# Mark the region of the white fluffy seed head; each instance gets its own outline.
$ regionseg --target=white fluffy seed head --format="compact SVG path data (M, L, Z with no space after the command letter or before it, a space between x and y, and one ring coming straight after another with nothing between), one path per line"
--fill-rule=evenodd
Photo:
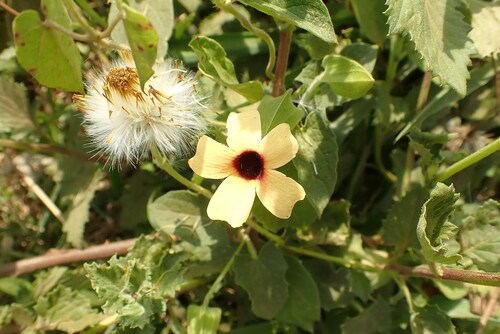
M92 143L97 151L108 156L112 166L122 161L134 164L149 155L150 151L156 149L164 154L180 156L187 154L195 143L195 138L207 127L202 112L207 109L201 102L202 98L197 90L193 74L179 66L176 61L168 60L153 66L154 73L141 90L136 69L130 54L124 53L121 60L115 62L112 67L102 72L89 75L86 87L87 94L83 96L76 96L75 100L84 116L83 124Z

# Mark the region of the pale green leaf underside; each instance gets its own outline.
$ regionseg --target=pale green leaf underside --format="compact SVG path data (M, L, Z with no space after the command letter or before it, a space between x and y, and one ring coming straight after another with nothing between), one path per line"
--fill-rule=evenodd
M308 31L318 37L329 43L335 43L337 42L332 22L327 8L321 0L237 0L240 2L278 19L286 21Z
M407 35L413 42L416 50L423 59L427 67L434 75L438 76L462 96L466 95L466 81L469 77L467 67L470 63L469 55L475 52L467 35L470 29L469 25L463 21L463 16L454 5L455 1L433 0L387 0L388 9L386 13L388 15L389 33Z
M202 306L194 305L189 305L187 312L188 328L187 330L188 334L201 334L199 333L208 334L216 334L221 319L222 311L220 308L211 308Z
M360 64L355 61L345 57L337 55L331 55L325 57L321 63L325 71L321 74L322 82L328 83L336 94L353 99L361 97L367 93L373 87L374 80L370 73Z
M453 235L457 227L448 221L448 218L455 208L455 204L460 195L455 194L453 186L447 186L439 182L431 193L430 199L426 202L422 208L422 212L417 227L417 237L421 245L423 254L427 260L440 263L455 263L463 257L457 254L449 247L448 242Z
M497 37L500 35L500 3L494 3L476 0L468 0L472 16L472 31L469 33L480 56L485 57L491 56L492 54L500 52L500 38Z
M16 83L6 76L0 76L0 101L0 132L6 131L35 129L35 127L28 112L28 105L26 95L26 90L24 86Z

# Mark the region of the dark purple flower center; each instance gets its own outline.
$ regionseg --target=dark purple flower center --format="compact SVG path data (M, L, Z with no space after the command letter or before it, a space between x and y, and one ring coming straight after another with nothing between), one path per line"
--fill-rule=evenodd
M261 155L254 151L245 151L236 157L233 162L234 167L237 171L240 176L246 179L252 180L260 178L264 169L264 162Z

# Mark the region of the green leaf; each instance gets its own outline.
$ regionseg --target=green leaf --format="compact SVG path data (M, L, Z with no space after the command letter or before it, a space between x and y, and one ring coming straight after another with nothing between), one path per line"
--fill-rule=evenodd
M17 302L22 303L32 300L33 296L33 288L30 282L24 279L11 277L2 277L0 280L0 292L7 295L14 297Z
M97 187L103 176L102 170L97 164L89 162L84 163L68 157L62 157L58 160L59 168L62 173L61 184L61 202L66 208L64 213L65 221L63 226L63 230L66 234L66 240L75 247L81 247L83 242L83 238L85 226L89 219L90 204L94 197ZM56 176L57 179L61 176Z
M421 156L420 165L424 168L424 172L428 180L433 178L437 173L439 165L443 160L441 155L441 151L445 146L454 136L454 135L443 132L444 133L435 133L423 132L415 128L413 128L408 136L410 140L410 144L417 154Z
M291 97L292 90L289 90L279 97L273 97L266 95L259 104L258 111L260 112L261 120L262 136L266 135L273 128L282 123L289 123L291 130L297 125L305 114L303 110L294 106Z
M222 311L220 308L213 308L195 305L189 305L187 312L188 330L188 334L216 334L221 319Z
M8 77L2 75L0 78L0 98L0 132L20 131L27 130L32 130L36 127L29 114L28 103L26 96L26 89L23 84L16 83Z
M330 55L323 58L322 65L325 71L320 75L322 82L328 83L336 94L353 99L361 97L367 93L373 87L374 80L370 73L360 64L357 62L348 58L338 55Z
M455 194L453 186L447 186L441 183L437 183L431 194L430 199L425 202L417 227L417 237L421 245L424 256L429 261L448 264L455 263L462 258L450 244L450 239L454 236L457 226L448 221L448 218L454 210L455 204L459 197L459 194Z
M418 244L416 236L416 228L423 203L428 199L429 193L422 187L417 184L413 184L411 188L404 196L404 197L394 202L389 210L386 218L383 222L383 236L384 240L387 245L395 246L397 250L403 252L409 247L413 247Z
M312 229L314 237L314 243L322 245L326 245L345 246L348 241L350 233L350 221L351 223L350 208L351 204L346 201L342 200L340 201L330 202L326 207L321 218L312 224Z
M400 33L408 36L415 45L416 50L424 60L427 68L449 85L461 96L466 96L466 81L469 77L467 67L471 62L469 57L474 51L470 40L467 35L470 30L470 26L464 22L462 13L458 10L456 1L412 0L387 0L388 9L387 11L389 27L389 33L394 34Z
M248 101L252 103L259 100L263 94L263 88L261 83L257 81L250 81L240 84L236 76L236 75L233 63L226 57L226 53L222 46L215 40L204 36L196 36L190 41L189 45L194 51L199 59L198 66L201 72L202 72L216 82L233 90L248 99Z
M109 315L116 313L120 318L120 325L135 328L144 328L157 313L165 311L166 307L164 299L156 293L149 268L135 259L128 261L124 258L118 259L114 256L108 261L109 265L92 263L84 265L88 272L93 288L104 303L102 307L105 313Z
M373 0L369 1L357 0L351 0L350 4L353 8L356 19L360 26L361 33L367 37L371 41L377 44L378 46L383 47L385 42L388 30L386 24L387 18L383 13L386 9L385 0Z
M329 43L336 43L337 41L333 25L327 8L321 0L305 0L301 1L287 0L238 0L239 2L252 7L277 19L286 21L306 30L316 36Z
M285 278L288 265L280 249L276 248L273 243L269 242L261 248L258 257L254 259L248 254L242 254L237 256L232 269L235 275L236 283L246 290L250 298L252 305L252 312L257 316L266 319L273 319L284 306L289 296L288 289L288 284Z
M295 135L299 145L299 151L296 157L293 161L293 166L297 169L298 182L304 187L306 194L305 200L297 203L299 205L310 205L316 214L316 217L320 217L323 211L329 202L335 186L337 177L338 149L335 135L329 127L326 117L318 112L313 112L308 115L304 126L296 130ZM298 212L297 208L294 212Z
M52 289L59 284L63 276L67 274L68 268L66 267L54 267L47 271L44 271L38 274L34 283L34 295L36 299L37 299L45 295Z
M427 119L445 108L453 105L463 98L455 91L448 88L444 88L430 99L426 105L400 132L396 137L395 142L398 141L409 132L412 128L421 124ZM484 64L483 66L474 68L471 72L471 78L468 83L467 91L467 95L469 95L489 82L494 75L493 67L489 64Z
M327 311L337 308L343 308L348 306L353 301L355 296L353 292L348 270L344 268L339 268L335 269L331 263L316 259L303 262L316 282L319 292L322 308Z
M474 43L474 45L481 57L489 57L500 52L500 40L497 38L500 33L500 4L497 2L488 2L476 0L468 0L468 1L472 15L472 31L468 34Z
M38 12L31 10L26 10L16 17L13 22L14 37L16 48L16 54L21 66L43 85L50 87L83 93L84 91L80 63L81 61L79 51L72 39L54 29L47 28L41 21ZM70 29L70 23L68 15L64 7L60 1L52 0L42 1L42 6L45 10L46 15L64 27Z
M352 318L348 318L342 326L342 333L346 334L355 333L371 334L380 333L386 333L389 329L391 325L391 320L390 307L387 301L379 297L376 301L360 314L357 316Z
M126 17L124 23L125 30L137 70L141 86L143 89L147 80L152 76L154 72L152 68L157 58L158 34L150 20L146 16L127 5L122 4L126 14Z
M363 66L368 72L372 73L374 69L377 60L378 52L379 48L375 45L359 42L358 42L347 45L341 50L340 55L354 60Z
M289 297L285 304L275 319L284 323L298 326L312 333L314 322L320 319L320 299L318 289L312 276L295 256L286 255L285 259L288 265L288 269L286 273L286 280L289 285Z
M459 233L459 239L462 249L460 253L465 256L471 259L479 269L490 272L500 272L500 203L491 199L481 205L470 205L467 211L464 215L459 215L463 225Z
M158 238L141 236L130 250L126 257L117 258L113 257L105 264L92 263L84 265L93 288L103 303L102 307L105 313L109 315L117 313L122 327L138 328L144 331L151 329L150 324L158 315L166 311L166 297L173 297L180 287L186 281L183 277L184 269L182 263L188 256L181 253L172 254L171 246Z
M172 34L175 20L174 15L173 0L150 0L146 1L140 0L127 0L128 6L148 18L159 36L157 54L157 59L163 59L168 49L168 41ZM123 22L120 22L115 28L112 33L111 36L114 41L118 43L127 43L127 36ZM108 25L120 14L116 4L116 1L112 1L108 17Z
M147 208L149 221L156 231L168 234L174 234L176 229L181 225L193 227L201 221L209 221L205 211L209 201L204 197L186 190L178 190L176 191L171 191L161 196L149 203Z
M431 305L419 310L411 316L411 328L413 334L456 334L455 328L451 320L441 309L433 305Z
M78 332L88 327L95 325L100 321L102 317L91 305L91 300L81 292L75 291L63 286L59 286L45 296L38 299L34 308L38 315L36 322L38 325L72 333Z

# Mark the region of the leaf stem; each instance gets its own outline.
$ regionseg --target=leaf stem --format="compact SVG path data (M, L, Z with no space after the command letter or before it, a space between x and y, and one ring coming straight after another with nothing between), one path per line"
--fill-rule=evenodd
M220 288L220 284L225 277L228 272L231 268L234 262L236 257L241 251L244 245L246 244L245 239L243 239L238 246L236 250L233 254L220 273L214 282L211 286L204 298L202 305L205 309L207 307L210 301Z
M10 13L15 16L21 15L20 14L20 13L11 7L6 4L2 1L0 1L0 7L4 9L6 11Z
M88 4L86 0L75 0L75 1L80 7L90 18L103 27L107 27L107 22Z
M477 151L450 166L437 176L436 181L441 182L475 163L500 150L500 137L496 139L496 140Z
M155 148L151 150L153 155L153 159L155 164L160 168L166 172L173 178L188 188L199 194L208 198L212 198L212 193L207 189L199 185L194 183L183 176L175 170L169 162L167 158L162 155L156 148Z
M313 94L318 87L322 82L323 78L326 73L325 71L324 71L314 78L312 82L311 82L301 98L299 104L304 105L306 105L311 99Z
M287 27L283 31L279 30L279 36L280 40L279 45L276 65L275 72L272 95L275 97L281 96L285 92L284 85L284 79L285 75L288 65L292 36L295 26L291 24L287 24Z
M398 180L397 176L388 170L386 168L383 163L382 158L382 137L383 137L381 128L379 127L378 126L375 130L375 135L374 154L375 164L380 173L389 181L392 183L396 183Z
M270 240L274 242L282 248L298 254L306 255L312 257L325 260L334 263L341 265L347 268L353 267L353 264L343 258L329 255L312 250L305 249L298 247L292 246L288 246L285 244L285 240L274 234L258 224L248 219L247 225L254 229L262 235L266 237Z
M422 81L417 101L417 106L416 104L415 112L418 113L424 107L427 102L430 89L432 82L432 74L430 71L426 71L422 80Z
M51 145L51 144L20 142L12 140L6 139L0 139L0 147L4 147L11 148L16 150L25 151L40 152L51 155L56 154L61 154L77 158L81 160L90 161L94 161L102 163L105 163L107 159L103 157L99 157L88 155L88 154L73 150L64 147Z
M244 28L258 36L261 39L267 44L269 51L269 60L265 70L267 77L272 80L274 79L273 69L275 65L276 61L276 48L273 40L267 32L255 26L243 15L239 12L236 5L232 4L227 4L222 1L215 1L216 6L219 6L223 10L233 15L240 23Z
M392 35L390 40L391 42L390 48L389 59L386 74L386 81L389 87L389 91L391 90L393 85L399 63L403 57L403 53L404 39L399 35Z
M480 285L493 286L500 287L500 273L493 273L451 268L443 268L441 272L437 273L432 270L426 265L422 265L414 267L409 267L393 263L384 268L387 269L394 270L402 275L410 277L417 277L446 280L457 281Z
M412 314L416 313L415 312L413 304L413 299L410 291L407 284L406 283L406 278L402 276L395 274L393 278L396 281L404 295L407 301L411 315Z

